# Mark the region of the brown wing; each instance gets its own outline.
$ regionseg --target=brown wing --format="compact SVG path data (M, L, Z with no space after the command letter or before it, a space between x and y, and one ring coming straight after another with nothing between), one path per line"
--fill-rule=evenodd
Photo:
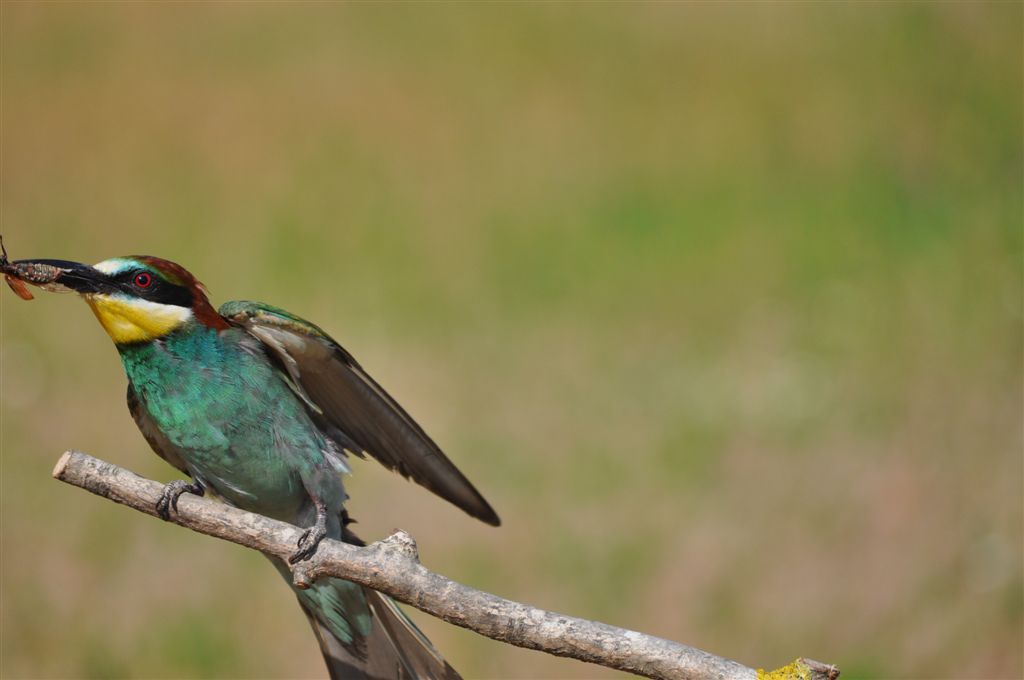
M500 519L484 498L401 406L376 383L343 348L316 326L282 310L255 302L234 301L223 304L219 311L230 322L243 328L262 343L290 378L295 390L305 401L312 416L338 444L358 455L368 453L389 469L396 471L456 505L472 516L492 525L500 525Z

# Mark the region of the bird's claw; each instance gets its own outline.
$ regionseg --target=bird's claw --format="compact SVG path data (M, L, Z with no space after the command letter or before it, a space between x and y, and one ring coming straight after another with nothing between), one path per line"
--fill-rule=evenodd
M185 493L190 493L200 496L204 496L204 488L198 483L190 483L183 480L175 480L164 486L156 506L157 513L162 519L166 520L170 519L171 510L177 513L178 508L177 506L180 496Z
M327 535L326 519L318 516L316 524L312 527L306 529L301 535L297 544L297 549L288 559L289 564L293 565L301 561L307 560L312 557L315 553L319 544Z

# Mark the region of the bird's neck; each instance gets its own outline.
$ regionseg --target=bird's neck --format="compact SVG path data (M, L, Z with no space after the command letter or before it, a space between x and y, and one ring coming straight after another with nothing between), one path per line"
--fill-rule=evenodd
M166 383L191 371L217 367L224 359L224 348L219 332L200 323L192 322L161 338L146 342L116 345L130 383L136 386L150 382Z

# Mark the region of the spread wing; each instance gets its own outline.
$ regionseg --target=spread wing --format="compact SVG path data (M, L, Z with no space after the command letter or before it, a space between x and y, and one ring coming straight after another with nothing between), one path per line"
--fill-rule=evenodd
M260 303L245 301L230 301L221 306L218 312L231 323L242 328L259 340L290 378L295 391L304 401L317 424L341 446L360 456L368 453L385 466L416 482L486 523L497 526L501 521L489 504L422 429L360 366L352 356L318 327L283 310Z

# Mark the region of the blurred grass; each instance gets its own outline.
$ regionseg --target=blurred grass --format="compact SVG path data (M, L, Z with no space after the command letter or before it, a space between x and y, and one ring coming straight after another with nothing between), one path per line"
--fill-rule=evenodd
M419 419L499 509L506 526L492 531L370 465L357 464L351 507L368 539L401 525L419 538L427 564L457 579L516 599L677 639L757 666L776 667L801 654L838 663L848 677L1021 677L1022 609L1022 7L1016 3L627 4L38 4L0 4L0 219L11 255L97 260L140 251L181 261L207 283L215 299L261 298L313 319L341 340ZM43 294L29 306L4 293L2 303L2 442L0 676L14 678L323 677L312 636L287 590L259 557L125 512L49 481L49 470L61 451L74 446L163 480L171 476L138 435L123 406L124 379L110 344L80 302ZM416 618L466 677L611 677L600 669L508 648L423 617Z

